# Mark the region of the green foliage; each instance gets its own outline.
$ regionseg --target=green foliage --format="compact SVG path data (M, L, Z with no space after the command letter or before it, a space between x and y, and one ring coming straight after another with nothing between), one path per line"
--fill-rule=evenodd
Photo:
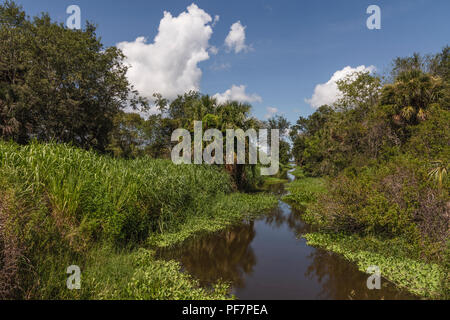
M296 180L286 185L286 188L289 192L289 194L283 197L283 200L290 203L294 206L298 208L302 208L317 201L319 195L324 193L327 191L325 179L321 178L302 177L303 173L301 169L297 169L296 173L295 171Z
M227 173L219 168L208 166L175 166L171 161L142 158L133 160L115 159L72 147L54 144L43 145L35 143L25 146L0 141L0 261L6 260L16 269L7 279L15 289L1 296L45 298L67 297L65 290L65 267L75 264L88 269L94 258L103 259L96 253L99 247L123 248L124 252L143 244L170 245L183 240L197 232L218 230L245 217L274 206L277 200L273 197L231 194L232 184ZM161 262L135 276L146 282L148 270L165 270L172 273L177 269L173 263L166 264ZM147 297L150 293L140 291L140 284L136 284L139 288L130 288L138 297ZM172 281L165 279L168 289L175 297L178 291L171 291ZM186 291L189 280L183 275L185 286Z
M126 158L128 159L145 155L145 150L144 146L146 142L147 125L151 122L146 122L139 114L120 112L113 120L114 124L113 129L110 134L109 143L107 150L113 154L116 158Z
M220 284L216 285L211 293L204 289L199 287L198 282L192 279L186 274L179 272L180 268L179 264L173 261L161 261L148 265L146 268L138 270L134 275L128 287L128 294L137 300L224 300L228 293L228 286Z
M448 299L449 295L448 271L443 266L433 263L425 263L416 255L417 250L408 242L400 238L386 240L373 237L369 237L361 238L355 235L323 233L311 233L304 236L307 240L309 245L320 247L343 255L346 259L356 262L361 272L366 272L370 266L379 266L382 276L400 287L405 288L417 295L432 298Z
M66 276L61 263L61 277L55 277L54 282L46 284L45 290L40 291L40 298L47 299L73 299L118 300L164 300L168 299L195 300L231 299L235 298L229 294L229 284L219 282L212 288L201 288L198 282L189 275L181 271L181 267L176 261L165 261L155 259L153 250L141 249L132 252L124 251L118 251L106 246L91 250L83 262L82 267L81 290L66 290L65 285Z
M366 73L352 75L339 82L338 86L342 93L342 97L333 107L323 106L306 119L301 117L291 129L291 138L293 142L293 154L298 164L303 166L306 173L313 176L324 175L336 175L347 167L354 166L359 167L370 164L373 160L390 158L392 153L418 151L417 156L438 157L430 160L443 160L448 157L449 125L449 102L448 97L450 90L449 83L444 71L448 62L448 46L439 54L432 57L433 65L428 73L417 55L407 61L400 60L396 62L395 76L392 83L387 83L382 86L379 79Z
M188 275L180 272L180 265L173 261L155 261L149 251L141 250L136 254L135 261L136 270L127 286L127 292L128 296L138 300L222 300L227 298L229 289L228 285L221 283L216 284L212 290L204 289L200 287L199 283Z
M182 221L190 214L198 214L216 195L231 192L231 183L225 172L217 168L206 166L176 166L169 161L144 158L129 161L100 156L93 153L61 145L45 145L33 144L23 147L7 143L0 143L0 159L2 175L4 179L3 187L11 185L22 192L21 197L27 196L38 201L47 198L49 211L68 219L79 226L74 234L122 242L143 239L152 231L164 231L172 225Z
M380 80L368 74L353 75L338 83L343 96L333 107L323 106L307 119L301 117L292 129L293 155L307 177L328 176L327 192L313 192L309 185L314 178L299 178L299 188L290 187L292 193L285 198L304 210L303 219L324 232L336 233L345 232L347 238L327 239L328 235L310 235L312 243L343 254L348 258L365 265L368 260L375 265L384 265L386 277L418 294L433 297L448 295L449 284L442 281L444 270L448 273L449 241L450 234L448 161L450 157L450 129L448 61L448 46L439 54L424 58L416 54L412 57L395 59L391 82L381 86ZM378 247L367 246L368 241L375 236L386 249L378 255ZM399 243L393 244L394 239L403 239ZM420 277L412 278L414 273L419 273ZM423 275L422 268L429 274ZM404 274L403 270L408 270L408 275ZM414 261L407 260L414 257Z
M285 165L289 163L291 156L289 143L283 140L280 140L279 145L279 161L281 164L285 164Z
M290 122L286 118L282 116L275 116L268 119L265 123L265 127L268 129L278 129L280 134L279 149L279 160L280 164L287 165L291 158L290 144L286 140L290 126ZM268 144L271 144L271 136L269 133L268 138Z
M263 214L268 210L276 206L278 200L272 195L262 193L253 195L238 193L234 193L229 195L225 195L217 198L211 207L208 215L202 216L192 216L187 219L183 225L173 231L152 235L148 240L148 244L152 246L163 247L168 247L173 246L183 241L192 236L207 232L217 232L229 226L240 222L244 219L253 219Z
M300 167L294 167L294 170L290 171L290 175L291 173L296 179L300 179L305 178L305 174L303 169Z
M381 79L375 76L371 76L369 72L358 72L336 82L339 90L343 93L342 97L336 102L336 107L341 110L358 109L364 111L368 111L370 107L376 104L379 100Z
M177 129L183 128L191 132L191 141L194 141L194 121L203 121L203 132L209 129L218 129L224 137L223 144L226 145L226 129L240 129L244 131L262 128L267 125L250 116L251 105L230 101L220 104L210 96L191 91L179 96L171 102L156 93L156 104L161 112L161 114L151 116L146 121L136 114L126 114L120 113L115 119L115 126L111 133L108 151L113 152L115 156L131 158L146 155L158 158L170 158L172 147L177 143L171 141L171 135ZM255 165L243 165L235 163L226 166L236 188L242 191L255 190L262 180ZM290 145L283 140L280 144L280 159L286 163L290 160ZM246 150L248 150L250 142L246 139ZM289 123L282 123L285 129L289 127ZM202 148L206 147L209 143L203 142ZM245 160L248 164L248 155ZM237 154L237 148L233 153Z
M429 172L428 176L429 174L430 179L433 179L437 182L439 187L441 188L443 187L443 183L446 179L448 174L447 166L449 166L446 164L442 162L444 161L437 161L433 162L433 169Z
M113 127L113 117L127 106L135 107L139 106L146 107L147 103L133 90L126 77L127 67L123 64L124 57L120 50L115 47L105 48L97 37L94 25L88 24L84 30L70 30L62 25L52 21L47 13L31 19L26 16L22 9L9 0L0 5L0 98L0 136L24 144L35 138L41 141L54 141L70 143L83 148L94 148L103 152L108 144L109 134Z
M396 237L400 236L420 246L424 256L442 262L448 237L449 223L447 216L446 200L448 196L427 179L426 163L403 156L382 164L376 167L366 167L358 171L356 175L351 171L341 175L331 183L327 194L323 194L314 205L310 206L307 211L307 217L308 221L318 224L323 228L332 230L358 233L362 235L381 235L385 237Z
M418 125L409 127L410 137L409 141L404 146L404 151L412 154L418 157L424 158L430 161L435 161L447 159L450 159L450 150L449 146L450 134L450 110L442 108L439 105L435 104L429 107L427 115L427 120L420 123Z

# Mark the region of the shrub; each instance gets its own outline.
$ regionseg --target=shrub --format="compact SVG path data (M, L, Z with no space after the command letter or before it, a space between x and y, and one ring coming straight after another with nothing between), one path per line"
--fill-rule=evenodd
M208 216L210 205L217 196L230 193L232 189L229 177L223 170L209 166L176 166L169 161L144 158L133 160L119 160L64 145L51 144L47 145L33 144L22 147L12 143L0 142L0 243L1 295L7 297L11 295L26 297L39 295L47 297L58 296L57 290L64 281L64 268L77 262L81 265L92 246L103 243L121 247L132 247L144 242L150 235L175 229L192 216ZM17 292L20 281L22 290Z
M450 220L449 211L446 201L448 194L440 189L427 178L427 163L407 156L402 156L374 167L366 167L360 170L356 175L350 171L342 174L331 183L329 193L320 195L317 203L309 208L306 215L308 221L334 231L354 232L364 235L376 235L387 238L400 236L421 245L425 255L442 259L449 234L449 224Z

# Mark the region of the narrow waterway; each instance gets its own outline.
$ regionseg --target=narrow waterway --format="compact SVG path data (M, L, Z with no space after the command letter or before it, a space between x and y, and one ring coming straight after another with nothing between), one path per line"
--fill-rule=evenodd
M181 246L161 253L163 257L180 261L185 270L200 281L202 285L208 285L221 279L232 284L232 293L239 299L367 299L410 299L414 297L400 290L386 280L382 280L382 290L369 290L366 284L368 276L357 269L356 265L345 260L336 254L309 246L301 236L308 231L308 226L302 222L299 213L286 203L279 201L279 205L271 212L258 220L245 222L218 233L197 237L187 241ZM271 192L281 195L285 190L281 184L271 186ZM295 178L289 174L289 179Z

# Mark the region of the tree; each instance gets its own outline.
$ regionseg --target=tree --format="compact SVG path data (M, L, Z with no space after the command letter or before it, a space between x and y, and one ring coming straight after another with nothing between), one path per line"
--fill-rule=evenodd
M398 57L393 61L392 65L391 76L394 82L402 73L414 71L426 71L426 60L418 53L413 53L412 57Z
M123 62L124 57L121 51L115 47L105 48L97 37L94 26L88 22L84 30L70 30L62 25L51 21L48 15L44 14L31 20L14 2L6 1L0 8L0 54L2 58L0 65L0 135L5 138L11 138L20 143L26 143L31 139L46 141L68 142L83 148L92 148L105 152L115 116L127 107L147 107L147 102L139 96L129 83L126 76L127 68Z
M439 188L442 188L443 184L443 182L447 176L448 173L447 166L443 161L439 160L440 161L434 161L432 164L434 169L430 170L429 175L430 179L434 179L438 184Z
M381 105L394 105L398 119L403 119L405 123L412 124L416 124L420 121L426 118L427 109L434 103L439 103L445 97L445 93L448 88L440 77L435 77L430 74L417 70L413 70L400 73L393 84L388 84L383 87L381 95Z
M280 140L279 149L280 163L284 164L284 165L288 164L291 158L291 147L289 143L283 140Z
M288 135L291 124L290 123L284 116L281 116L277 115L267 120L266 125L268 129L279 129L280 131L280 136L285 139Z
M285 164L289 163L291 156L291 148L290 144L286 141L290 134L290 129L291 123L283 116L278 115L268 119L264 124L265 127L270 130L273 129L279 129L280 133L279 149L280 163ZM271 136L269 132L268 137L268 144L271 145Z
M342 93L342 97L338 101L336 105L338 109L346 110L351 109L358 109L365 113L373 106L377 104L378 102L381 86L381 79L372 75L368 72L356 72L337 82L338 89Z
M443 80L449 82L450 80L450 46L446 45L441 52L433 56L429 57L429 72L433 75L441 77Z
M135 158L144 154L145 144L147 139L145 130L146 122L139 114L121 112L113 119L113 130L110 132L109 143L107 150L113 153L115 157L130 158Z
M313 136L319 133L320 130L323 130L327 122L329 122L335 113L334 109L327 105L323 105L317 109L314 113L307 118L301 117L297 120L296 124L291 127L290 134L290 138L293 143L292 154L295 160L298 165L304 164L305 157L304 157L303 153L305 150L307 145L307 141Z

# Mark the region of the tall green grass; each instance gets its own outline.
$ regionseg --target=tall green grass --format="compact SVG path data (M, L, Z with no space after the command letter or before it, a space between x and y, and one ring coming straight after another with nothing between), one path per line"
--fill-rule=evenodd
M312 203L316 202L319 195L327 192L326 181L324 178L306 177L303 172L302 168L298 168L291 172L296 178L295 180L287 184L286 188L289 192L289 194L283 197L283 200L290 203L290 204L299 209L303 209Z
M183 222L188 216L204 214L208 205L217 195L229 193L231 189L231 183L228 175L222 170L207 166L174 165L170 161L145 158L134 160L119 160L63 145L51 144L47 145L33 144L21 147L11 143L0 142L0 170L1 182L0 189L12 189L17 197L27 201L34 199L36 205L44 207L49 213L74 226L70 231L73 235L122 243L144 240L152 232L164 232Z
M146 158L131 160L116 159L65 145L35 143L25 146L0 141L0 281L5 281L0 288L0 298L68 299L228 299L228 285L219 283L214 290L200 288L197 281L181 271L180 266L174 261L165 262L154 259L149 247L173 245L199 232L218 230L251 215L260 213L276 204L276 198L262 194L252 195L233 193L232 182L225 170L215 166L174 165L171 161ZM82 288L79 292L66 289L66 268L71 265L79 265L82 271Z

